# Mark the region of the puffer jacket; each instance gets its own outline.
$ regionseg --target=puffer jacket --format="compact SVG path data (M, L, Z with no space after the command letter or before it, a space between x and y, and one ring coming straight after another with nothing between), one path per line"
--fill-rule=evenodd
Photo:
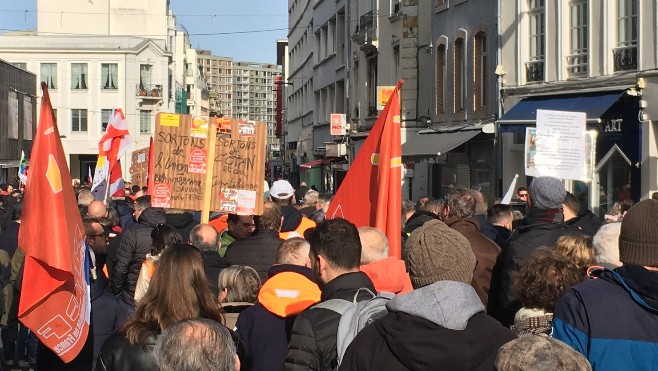
M189 241L190 233L195 226L199 224L199 221L194 220L192 213L173 213L171 214L166 214L166 223L171 226L177 231L183 242Z
M274 230L261 230L256 234L234 242L230 245L225 255L226 259L230 265L238 265L249 266L253 268L257 271L262 282L266 280L268 276L267 273L269 269L274 263L276 259L276 253L283 240L279 238L278 232Z
M142 263L146 259L146 255L152 250L152 244L151 233L157 224L166 223L164 210L161 208L155 208L151 207L144 210L139 217L138 224L123 233L122 239L116 254L116 258L112 275L112 290L115 295L121 294L122 300L132 306L135 306L134 295L137 282Z
M96 371L112 371L135 370L159 370L154 353L156 338L155 336L149 336L144 344L131 345L126 338L124 333L120 332L112 335L107 339L103 345L97 362Z
M333 370L337 368L337 332L340 319L340 315L330 309L311 307L298 315L292 329L292 333L285 362L284 370L292 371L299 370ZM366 288L374 292L375 288L372 282L364 272L353 272L341 275L327 283L322 290L321 298L322 302L332 299L340 299L352 301L360 288ZM359 294L358 300L365 300L372 298L370 294L364 291Z

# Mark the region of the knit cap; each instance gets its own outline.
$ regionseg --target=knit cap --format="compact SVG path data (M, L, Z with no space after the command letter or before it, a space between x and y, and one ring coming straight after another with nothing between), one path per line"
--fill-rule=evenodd
M568 371L576 370L581 371L593 370L587 359L581 354L564 343L545 334L520 337L505 344L499 349L497 357L495 361L496 370L501 371L533 371L537 370Z
M403 257L406 262L412 284L415 289L444 280L463 282L467 284L471 283L476 263L476 259L469 242L465 237L439 220L430 220L414 231L406 242Z
M535 177L531 183L528 190L533 206L539 209L561 209L566 195L567 193L565 187L559 179L552 177Z
M626 214L623 219L619 239L619 245L620 261L625 264L658 267L658 200L650 199L641 202L632 207Z

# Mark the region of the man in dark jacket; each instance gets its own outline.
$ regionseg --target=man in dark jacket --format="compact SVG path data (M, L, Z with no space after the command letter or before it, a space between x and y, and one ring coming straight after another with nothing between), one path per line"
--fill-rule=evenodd
M280 206L283 217L283 222L280 231L280 238L285 239L296 237L303 237L304 233L307 229L315 227L316 223L300 213L293 205L295 191L287 180L279 180L274 182L270 190L270 199Z
M592 237L594 236L603 223L600 219L589 210L582 212L580 210L580 203L577 197L569 192L568 191L563 204L563 208L565 223L569 225L572 225L580 229L583 233Z
M246 343L247 358L251 361L251 371L279 371L283 370L285 358L287 353L292 327L298 314L320 300L320 290L314 280L309 258L310 246L308 242L300 238L292 238L283 242L277 252L276 264L269 269L269 277L260 290L257 304L241 312L236 323L238 337Z
M18 246L18 236L20 227L22 211L22 204L13 205L11 214L12 222L7 229L0 233L0 248L6 251L11 259Z
M304 201L304 197L309 190L306 184L306 182L302 181L300 185L299 189L294 192L295 198L295 203L303 203ZM276 182L277 181L273 182L276 183Z
M512 288L518 271L525 262L532 254L536 248L545 246L554 248L556 242L559 237L567 235L582 235L583 233L576 227L565 224L562 208L562 203L566 195L566 191L560 180L552 177L536 177L529 186L528 212L520 227L513 232L508 244L497 261L493 277L488 312L504 325L508 326L512 324L516 312L522 307Z
M311 260L318 284L322 288L321 301L324 302L331 299L338 299L353 301L359 289L365 288L375 293L374 285L365 273L359 271L361 252L361 245L357 228L347 220L338 218L324 221L305 235L311 246ZM328 370L337 368L337 334L340 315L329 309L312 307L300 313L294 323L284 370ZM372 298L364 289L359 294L357 301Z
M416 205L418 208L409 218L406 222L402 230L402 246L404 246L407 239L413 231L421 226L428 221L437 219L441 216L443 208L443 200L439 199L427 198L423 203L419 201Z
M264 203L263 209L263 213L259 219L259 231L249 237L233 242L227 250L225 257L230 265L243 265L252 267L257 271L262 281L267 280L267 273L269 269L275 261L276 257L276 253L283 240L279 238L279 232L281 224L281 209L276 203L268 201Z
M123 234L116 256L112 277L112 290L115 295L121 294L121 298L125 303L134 308L135 304L134 298L135 288L141 267L141 265L152 248L151 231L159 224L163 224L166 222L164 210L161 208L156 208L150 207L150 196L143 196L136 201L135 210L136 218L138 223Z
M347 349L339 370L385 370L389 371L404 370L493 370L499 347L515 338L514 334L484 312L484 307L470 284L476 264L475 257L467 239L437 219L426 223L412 234L408 241L404 256L414 290L407 294L397 295L387 304L388 314L360 331Z
M496 233L494 241L501 249L506 247L512 233L513 217L512 208L510 205L502 204L495 204L487 211L487 218L492 225Z
M443 212L445 223L451 228L462 234L469 242L477 261L477 264L473 276L472 284L475 290L485 307L487 306L492 274L496 261L501 250L497 244L483 235L480 230L480 226L478 222L474 217L476 206L476 200L472 192L463 188L457 188L446 196L446 200Z
M165 210L166 216L166 223L174 228L179 234L182 240L184 241L188 239L192 230L195 226L199 225L199 221L194 220L192 213L186 211L182 209L172 209L170 208Z
M199 224L191 230L189 237L189 243L196 247L202 252L204 269L209 286L215 298L218 294L218 277L221 270L229 266L228 262L224 258L219 255L219 234L214 227L208 224Z
M595 370L654 370L658 364L658 200L651 199L640 202L629 210L622 221L619 239L619 250L622 267L598 272L598 279L586 281L569 289L559 300L555 309L553 325L553 337L563 341L585 356L590 362Z

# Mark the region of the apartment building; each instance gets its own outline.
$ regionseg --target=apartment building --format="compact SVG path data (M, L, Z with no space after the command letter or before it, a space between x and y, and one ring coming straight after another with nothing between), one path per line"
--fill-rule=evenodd
M227 117L233 117L233 112L232 106L233 100L233 58L212 55L212 52L208 50L197 50L197 64L201 67L210 92L210 110Z
M526 127L534 127L537 108L586 112L591 163L587 166L592 178L582 181L570 181L566 184L580 200L583 208L588 208L601 215L608 211L614 202L629 198L635 201L648 197L658 188L658 171L656 139L656 121L658 117L658 107L653 103L658 91L658 80L655 73L658 63L656 40L658 31L655 26L656 2L647 0L576 0L565 2L538 0L527 0L514 2L500 1L500 17L501 57L497 71L502 81L501 91L502 115L498 121L498 129L502 138L501 154L503 182L508 183L516 173L524 174L523 155ZM522 177L521 186L527 180Z

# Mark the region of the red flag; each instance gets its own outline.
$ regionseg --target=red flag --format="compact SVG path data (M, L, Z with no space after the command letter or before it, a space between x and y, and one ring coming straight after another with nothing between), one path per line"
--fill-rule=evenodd
M56 353L65 362L69 362L78 355L87 338L90 318L90 301L88 281L89 273L83 226L71 184L71 178L57 127L54 123L52 109L46 84L42 83L43 95L39 122L31 155L30 174L26 184L21 228L19 234L19 245L26 253L18 316L22 323L36 334L41 342Z
M125 121L125 117L121 109L117 109L113 111L105 133L99 143L99 156L107 156L109 163L109 168L112 169L118 159L125 154L131 142L127 122Z
M389 240L389 256L401 258L401 153L400 124L400 103L399 90L402 84L401 79L397 84L387 104L375 123L349 170L338 191L333 199L327 212L327 218L341 217L346 219L358 226L373 226L383 231Z
M150 142L148 156L147 183L147 194L150 195L152 191L154 182L153 176L154 172L154 146L153 137L151 137Z

